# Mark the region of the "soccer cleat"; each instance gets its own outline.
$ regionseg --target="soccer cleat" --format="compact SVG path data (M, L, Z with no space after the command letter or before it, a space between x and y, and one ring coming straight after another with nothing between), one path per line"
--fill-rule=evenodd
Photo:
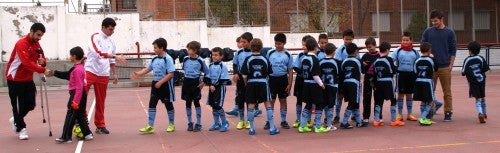
M306 127L311 128L313 127L313 125L310 120L306 122Z
M484 114L478 114L478 116L480 123L486 123L485 116Z
M250 129L249 131L249 135L255 135L255 130L254 129Z
M222 122L220 129L220 132L226 132L228 129L229 123L227 122Z
M73 133L76 138L78 139L82 139L83 138L83 134L79 125L77 124L76 124L73 129Z
M390 126L404 126L405 123L402 121L397 120L390 122Z
M340 118L341 117L338 116L334 117L333 123L339 123Z
M427 126L428 126L432 125L432 121L429 119L423 118L419 118L419 121L420 125Z
M418 119L412 114L408 114L407 116L407 120L412 121L417 121Z
M280 122L282 123L280 124L282 128L286 129L290 129L290 127L288 123L286 122L288 121L282 121L284 122Z
M10 123L13 131L17 133L16 131L16 127L14 121L14 117L11 117L9 120Z
M270 129L270 125L268 121L267 120L264 126L264 130L266 130Z
M250 125L251 126L249 121L246 121L245 123L245 127L246 129L250 129Z
M28 135L27 129L25 128L23 128L19 133L19 139L22 140L28 140L29 136Z
M364 120L363 122L362 120L361 127L368 127L369 123L369 121L368 120Z
M239 114L237 110L235 109L232 110L228 112L226 112L226 114L234 116L238 116Z
M329 131L330 130L322 126L320 128L316 128L315 126L314 131L316 133L325 133Z
M238 130L239 130L243 129L244 123L244 121L239 121L236 127Z
M152 126L148 125L146 125L146 126L140 129L139 128L139 132L143 133L144 134L149 134L154 133L154 128Z
M60 138L58 138L54 140L58 143L70 143L73 141L70 139L68 140Z
M300 122L301 121L297 120L293 123L292 127L294 128L298 128L300 124Z
M220 128L220 124L218 123L216 123L212 125L209 129L209 131L213 131L221 129Z
M396 119L396 121L403 121L403 118L401 114L397 114Z
M376 127L383 126L384 124L385 123L381 120L379 121L375 121L373 122L373 126Z
M275 128L276 129L273 129L269 130L270 135L275 135L280 133L280 131L279 130Z
M93 140L94 136L93 138L93 134L89 134L83 138L85 139L83 140L88 141Z
M110 133L109 130L108 130L104 127L102 128L97 128L95 132L95 133L102 134L109 134Z
M192 122L191 122L189 123L188 124L187 131L193 131L193 127L194 129L193 124Z
M169 123L169 124L166 131L169 132L174 132L175 130L175 125L173 123Z
M193 131L193 132L197 132L201 131L202 127L203 126L199 124L195 124Z
M340 126L340 128L347 129L351 129L354 127L352 126L348 123L345 124L341 123Z
M332 125L331 125L325 128L329 131L333 131L338 129L334 126Z
M309 127L305 126L306 127L298 127L299 134L300 133L311 132L312 131Z
M450 112L445 112L445 116L443 121L445 122L449 122L452 121L452 113Z

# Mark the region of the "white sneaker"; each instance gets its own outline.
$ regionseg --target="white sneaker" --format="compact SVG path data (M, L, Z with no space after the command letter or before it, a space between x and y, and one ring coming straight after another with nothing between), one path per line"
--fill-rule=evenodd
M328 131L333 131L338 129L334 126L332 125L331 125L326 128Z
M27 140L29 138L28 133L26 129L27 128L23 128L19 133L19 139L22 140Z
M88 134L88 135L84 137L85 142L86 141L93 140L94 136L93 138L93 134Z
M14 117L11 117L9 120L10 123L12 127L12 130L17 133L16 130L17 126L16 128L14 121Z

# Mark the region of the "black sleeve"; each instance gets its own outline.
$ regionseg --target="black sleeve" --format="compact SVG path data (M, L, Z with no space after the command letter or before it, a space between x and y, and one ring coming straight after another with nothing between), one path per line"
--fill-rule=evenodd
M70 73L73 71L74 67L73 67L68 71L59 71L55 70L54 72L54 76L61 79L69 80L70 76Z
M313 63L312 76L320 75L321 74L321 70L319 66L319 60L317 58L313 57L312 60L313 58Z
M248 58L249 60L248 56L247 59L246 57L243 63L241 68L240 73L244 75L248 75L249 73L248 69L246 65L248 64Z
M266 59L268 64L266 65L268 65L268 69L266 70L268 70L268 74L272 74L273 72L271 62L270 63L269 59L265 58Z
M360 71L364 74L365 74L372 63L371 63L368 61L367 60L368 56L367 58L368 54L367 56L368 53L365 53L361 58L361 65L362 71ZM369 65L365 66L364 67L363 62L364 62L367 61L366 63Z
M481 56L482 60L482 66L481 71L484 73L490 70L489 66L485 59L482 57Z

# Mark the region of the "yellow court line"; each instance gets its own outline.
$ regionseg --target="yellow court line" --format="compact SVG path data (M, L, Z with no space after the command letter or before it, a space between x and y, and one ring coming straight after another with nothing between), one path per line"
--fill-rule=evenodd
M493 141L474 142L470 143L470 142L457 143L441 144L422 145L418 146L407 146L396 148L391 148L393 147L387 148L379 148L365 149L351 150L347 151L335 152L333 153L343 153L364 152L381 151L398 150L413 149L432 148L443 147L447 147L462 146L466 145L483 144L500 143L500 140L491 140Z

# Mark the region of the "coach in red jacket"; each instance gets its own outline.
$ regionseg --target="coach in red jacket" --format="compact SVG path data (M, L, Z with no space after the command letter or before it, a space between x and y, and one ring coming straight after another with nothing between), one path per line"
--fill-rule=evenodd
M31 26L29 34L17 41L13 50L6 68L5 75L8 84L9 96L11 101L13 116L9 121L11 122L13 130L19 134L19 139L24 140L28 140L28 133L26 129L26 125L24 118L28 113L30 111L34 109L36 105L35 98L36 100L36 88L33 79L33 72L49 74L50 70L45 68L46 64L46 60L39 42L44 34L45 32L45 28L43 24L39 23L35 23Z

